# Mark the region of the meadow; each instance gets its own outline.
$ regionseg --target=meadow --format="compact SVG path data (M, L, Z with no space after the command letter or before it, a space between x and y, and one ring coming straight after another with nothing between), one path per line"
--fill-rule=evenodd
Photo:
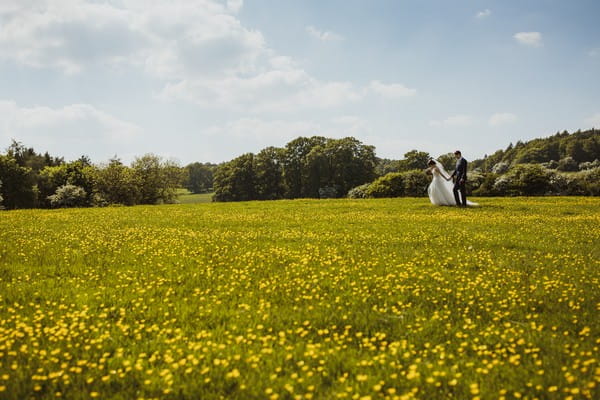
M434 208L426 199L320 200L193 204L53 210L20 210L0 213L0 399L222 399L596 399L600 397L600 198L482 198L478 209Z

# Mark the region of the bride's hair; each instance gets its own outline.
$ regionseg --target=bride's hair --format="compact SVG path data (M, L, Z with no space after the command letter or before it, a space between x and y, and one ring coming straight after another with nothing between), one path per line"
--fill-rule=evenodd
M432 165L436 165L436 162L432 159L431 158L428 162L429 167L430 166Z

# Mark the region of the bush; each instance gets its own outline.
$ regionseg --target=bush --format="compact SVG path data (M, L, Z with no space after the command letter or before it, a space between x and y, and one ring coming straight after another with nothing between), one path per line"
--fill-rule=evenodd
M548 171L538 164L521 164L512 168L508 173L497 179L494 185L499 194L517 195L521 196L538 195L546 194L550 189L550 175Z
M600 196L600 167L584 171L579 174L581 176L584 190L584 194L594 196Z
M368 186L366 193L368 197L382 198L383 197L399 197L404 195L404 174L400 173L388 173L382 177L378 178Z
M560 171L567 171L571 172L578 171L579 169L578 163L571 157L566 157L560 160L559 159L558 165L556 169Z
M419 197L427 195L427 188L430 182L429 177L422 171L414 170L402 173L404 182L404 196Z
M597 159L592 162L584 162L579 164L579 170L583 171L584 170L588 170L600 167L600 160L598 159Z
M541 164L544 168L549 169L556 169L558 166L558 162L555 160L550 160L550 161L542 163Z
M509 169L510 168L510 164L507 162L499 162L493 166L491 172L495 174L502 174L506 173Z
M86 205L87 194L83 188L69 184L58 187L55 194L48 196L48 200L50 200L51 207L80 207Z
M370 185L371 184L367 183L356 187L352 189L348 192L347 197L353 199L359 199L368 198L367 191L367 190Z

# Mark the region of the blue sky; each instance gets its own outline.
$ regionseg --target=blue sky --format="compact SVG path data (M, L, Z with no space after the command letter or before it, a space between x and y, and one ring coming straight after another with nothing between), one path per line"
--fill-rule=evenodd
M40 151L75 159L84 154L100 163L116 155L126 161L150 152L185 163L196 161L223 162L245 152L256 152L267 146L281 146L297 136L319 135L331 137L353 136L375 146L380 157L400 158L411 149L425 150L435 156L460 148L467 159L476 159L519 140L552 135L555 131L600 128L600 3L596 1L540 1L286 0L2 0L0 10L0 146L7 147L13 138Z

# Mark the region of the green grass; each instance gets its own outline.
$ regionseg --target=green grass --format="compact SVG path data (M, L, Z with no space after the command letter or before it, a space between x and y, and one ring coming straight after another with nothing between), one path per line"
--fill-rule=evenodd
M181 204L189 204L208 203L212 202L212 197L214 193L205 193L195 194L190 192L186 189L179 189L178 192L177 201Z
M325 200L190 204L89 209L11 211L0 213L0 399L48 398L181 399L409 398L508 399L599 398L600 370L598 360L600 337L600 198L477 198L482 207L466 209L434 207L425 199Z

